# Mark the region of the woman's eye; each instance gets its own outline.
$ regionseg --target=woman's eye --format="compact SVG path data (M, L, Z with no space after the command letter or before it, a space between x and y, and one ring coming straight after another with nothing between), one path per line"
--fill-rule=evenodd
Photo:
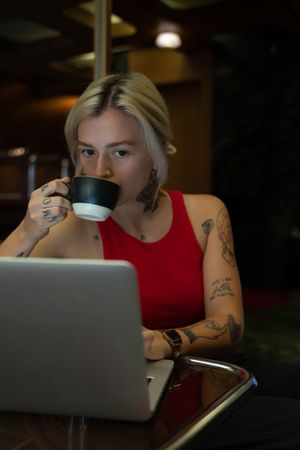
M125 150L119 150L115 152L116 156L120 157L124 157L128 155L129 152Z
M86 156L93 156L95 152L93 151L95 150L89 149L83 149L82 151L81 149L81 154L82 154Z

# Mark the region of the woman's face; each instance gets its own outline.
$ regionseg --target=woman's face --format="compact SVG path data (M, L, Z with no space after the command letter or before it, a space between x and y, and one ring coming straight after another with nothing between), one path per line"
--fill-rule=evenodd
M141 132L135 119L120 110L112 108L108 108L102 112L99 116L85 119L79 124L78 131L78 144L79 160L82 170L85 175L102 177L119 183L121 187L121 192L119 201L117 207L131 201L136 202L136 198L148 183L153 164L148 152Z

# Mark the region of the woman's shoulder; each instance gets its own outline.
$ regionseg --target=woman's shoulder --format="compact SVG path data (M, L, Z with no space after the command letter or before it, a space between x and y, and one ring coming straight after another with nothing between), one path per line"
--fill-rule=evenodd
M207 194L183 194L184 201L187 209L189 213L193 215L195 214L203 216L209 216L218 214L219 211L226 207L223 201L218 197L213 195Z
M196 237L203 251L206 249L208 235L208 231L212 228L214 224L218 222L223 213L227 211L223 201L214 195L204 194L184 194L183 197L187 213Z

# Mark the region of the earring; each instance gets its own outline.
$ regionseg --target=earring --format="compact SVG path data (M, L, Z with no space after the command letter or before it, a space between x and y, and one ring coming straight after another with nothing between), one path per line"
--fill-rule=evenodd
M159 197L158 193L159 189L159 174L156 168L154 167L151 172L150 174L149 181L147 185L143 190L137 197L137 201L145 204L144 212L151 210L152 212L158 207Z

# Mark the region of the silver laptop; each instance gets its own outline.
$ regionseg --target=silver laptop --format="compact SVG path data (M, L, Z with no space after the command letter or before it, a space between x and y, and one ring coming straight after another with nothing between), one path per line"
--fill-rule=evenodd
M155 410L173 367L173 362L169 360L147 363L144 357L137 276L133 266L123 261L28 258L0 258L0 351L1 359L0 382L0 410L81 416L134 421L147 421Z

